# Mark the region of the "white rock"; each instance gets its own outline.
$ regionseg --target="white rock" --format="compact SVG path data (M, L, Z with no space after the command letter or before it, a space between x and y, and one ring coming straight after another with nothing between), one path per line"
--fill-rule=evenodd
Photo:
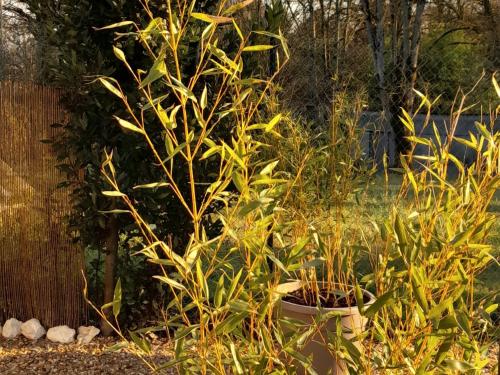
M82 344L86 344L90 343L92 339L100 333L99 329L93 326L80 326L78 329L77 343Z
M65 326L59 326L50 328L47 332L47 339L53 342L61 343L65 344L70 343L74 341L75 330L68 327L69 326L63 325Z
M33 340L37 340L44 336L46 332L44 328L40 323L38 319L31 319L21 324L21 333L27 338Z
M3 327L2 332L3 337L10 339L15 338L20 334L21 322L14 318L11 318L6 321Z

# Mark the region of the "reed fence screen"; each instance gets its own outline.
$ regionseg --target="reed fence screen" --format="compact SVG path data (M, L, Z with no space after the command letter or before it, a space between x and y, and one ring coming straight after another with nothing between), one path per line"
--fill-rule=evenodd
M47 327L64 324L75 327L83 321L86 309L82 293L83 287L82 270L84 266L83 251L72 242L65 227L65 217L69 209L69 192L56 186L62 177L56 166L56 160L49 145L40 141L53 137L58 130L50 125L64 121L65 114L59 102L60 94L57 89L26 83L3 81L0 85L0 323L13 316L20 320L37 318Z

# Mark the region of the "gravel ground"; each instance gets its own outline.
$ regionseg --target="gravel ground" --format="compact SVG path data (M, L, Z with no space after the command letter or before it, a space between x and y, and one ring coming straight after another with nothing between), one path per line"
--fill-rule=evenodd
M67 345L56 344L44 339L33 341L21 337L14 340L6 340L0 336L0 375L40 375L45 374L78 375L142 375L151 374L149 368L136 356L123 350L115 353L106 349L115 344L117 340L110 338L96 338L88 345L71 344ZM170 350L159 342L153 342L153 361L158 364L165 363L169 360ZM499 348L497 344L489 354L490 364L483 374L494 375L498 374L498 354ZM167 372L161 374L175 374L174 369Z
M107 348L116 343L116 339L96 338L87 346L72 344L66 345L56 344L44 339L39 340L35 342L24 338L18 338L14 340L7 340L0 337L0 375L40 375L44 374L85 375L109 375L113 374L128 375L142 375L151 373L147 366L136 356L123 350L119 352L110 352ZM158 345L153 345L153 355L155 363L166 363L169 358L168 350Z

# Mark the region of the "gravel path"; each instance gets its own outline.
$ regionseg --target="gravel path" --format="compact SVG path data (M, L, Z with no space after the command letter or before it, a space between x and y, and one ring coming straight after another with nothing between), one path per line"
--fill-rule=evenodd
M123 350L119 352L111 352L107 350L117 340L102 338L96 338L87 346L72 344L66 345L56 344L44 339L39 340L35 342L24 338L18 338L14 340L7 340L0 337L0 375L40 375L44 374L85 375L110 375L114 374L127 375L140 375L152 373L143 362L136 356ZM168 361L169 352L158 345L152 347L154 351L153 357L156 363L164 363ZM170 374L175 374L171 370Z

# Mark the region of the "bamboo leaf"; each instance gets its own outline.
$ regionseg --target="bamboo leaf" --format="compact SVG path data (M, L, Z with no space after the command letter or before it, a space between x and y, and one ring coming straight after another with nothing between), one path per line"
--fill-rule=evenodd
M230 287L228 292L227 297L229 300L232 299L234 293L238 285L240 279L242 275L243 269L242 267L233 279L232 279Z
M200 105L202 110L204 110L207 106L207 99L208 91L206 85L205 86L202 93L200 101Z
M251 52L266 51L275 48L275 46L271 45L254 45L250 46L244 47L242 51L245 52Z
M500 87L496 79L495 74L493 74L492 77L492 83L499 98L500 98Z
M172 121L165 110L163 108L159 102L157 106L157 111L158 117L165 128L169 130L173 130L176 126L175 122Z
M279 160L272 162L268 164L261 170L259 174L263 175L267 175L272 173L272 172L279 162Z
M192 333L195 329L199 328L199 324L195 324L190 326L179 328L175 333L175 337L174 337L176 341L184 339L187 336Z
M209 290L207 282L207 279L204 274L202 268L201 258L198 258L196 262L196 273L197 281L199 286L202 286L204 294L204 296L208 301L209 299Z
M146 184L134 186L133 189L149 189L161 187L165 187L170 186L170 184L165 182L156 182L152 183Z
M165 63L165 59L164 52L158 56L145 79L141 81L140 88L144 88L148 85L165 76L168 74L167 68Z
M240 2L232 5L225 10L223 12L224 15L230 15L246 7L254 2L254 0L247 0Z
M155 275L153 277L170 286L175 289L183 290L185 291L187 290L185 286L174 280L166 276L161 276Z
M175 148L173 144L172 140L169 134L165 134L165 145L168 155L171 156L174 152Z
M208 158L213 155L219 152L221 148L220 146L213 146L203 153L200 159L201 160L207 159Z
M414 272L411 273L411 282L413 293L416 299L418 304L426 314L429 310L427 299L425 294L425 290L420 279L418 278L417 274L417 270L415 267Z
M122 50L115 46L113 46L113 51L116 57L120 60L126 63L126 58L124 52Z
M102 194L106 196L113 197L124 197L127 195L123 193L118 191L103 191Z
M459 326L470 338L472 335L472 333L470 324L469 319L466 314L462 311L458 311L460 312L457 312L456 319Z
M455 317L451 315L447 315L439 321L438 328L439 329L447 329L456 328L458 325L458 323Z
M244 191L245 185L246 187L245 181L242 175L236 171L233 171L232 176L232 180L234 184L240 193Z
M394 302L394 295L393 297L394 291L392 290L390 291L385 293L381 296L377 298L375 302L370 306L367 309L364 314L365 316L369 317L373 317L378 311L384 307L388 307L392 305Z
M195 102L197 102L197 98L196 97L182 82L171 76L170 78L173 83L173 84L168 83L167 85L176 91L182 96L190 99Z
M357 304L359 311L363 311L364 307L364 303L363 294L361 287L356 282L355 289L355 295Z
M121 127L128 130L142 134L145 134L143 130L135 125L131 123L116 116L113 117L118 121L118 122Z
M96 29L99 30L104 30L118 28L131 25L134 25L135 23L131 21L121 21L123 22L114 23L104 27L98 28Z
M236 350L234 342L231 342L230 344L230 348L233 359L236 369L237 373L241 375L242 374L244 374L243 366L242 365L241 360Z
M152 353L151 352L151 345L148 340L139 336L135 332L129 331L130 336L135 345L145 353L148 354Z
M113 209L115 210L109 210L99 211L99 213L108 214L116 214L131 213L131 211L129 210L117 209Z
M122 295L121 279L119 278L117 282L114 290L113 305L113 313L115 318L117 318L120 312L121 307Z
M111 78L105 77L101 77L97 79L99 80L99 82L109 91L118 97L122 99L124 99L124 95L122 93L119 88L116 87L113 83L113 82L117 84L117 81Z
M235 160L238 165L244 170L246 169L246 166L244 162L243 161L231 147L224 142L222 142L225 151L227 151L231 158L228 160L232 159Z
M216 326L215 331L218 334L229 334L233 332L237 327L241 326L241 325L243 321L248 315L248 313L244 312L240 313L238 313L232 314L220 324Z
M475 370L475 367L470 364L466 362L454 359L447 359L443 361L444 366L450 370L455 371L462 372L460 373L470 372L471 370Z
M443 312L450 307L451 303L453 302L451 298L447 298L449 299L446 299L440 303L434 306L429 310L428 317L430 319L436 319L441 318Z
M282 115L281 114L278 114L266 125L265 130L266 132L270 132L280 121L282 117Z
M285 183L289 181L285 179L275 179L264 176L259 178L257 175L256 178L253 182L252 180L251 184L252 186L265 185L271 185Z
M230 23L233 19L229 17L219 16L215 16L202 13L193 12L192 14L191 12L191 17L205 22L217 24Z
M222 301L225 294L224 283L224 275L222 274L219 279L217 285L214 297L214 303L216 307L217 308L218 308L222 305Z

